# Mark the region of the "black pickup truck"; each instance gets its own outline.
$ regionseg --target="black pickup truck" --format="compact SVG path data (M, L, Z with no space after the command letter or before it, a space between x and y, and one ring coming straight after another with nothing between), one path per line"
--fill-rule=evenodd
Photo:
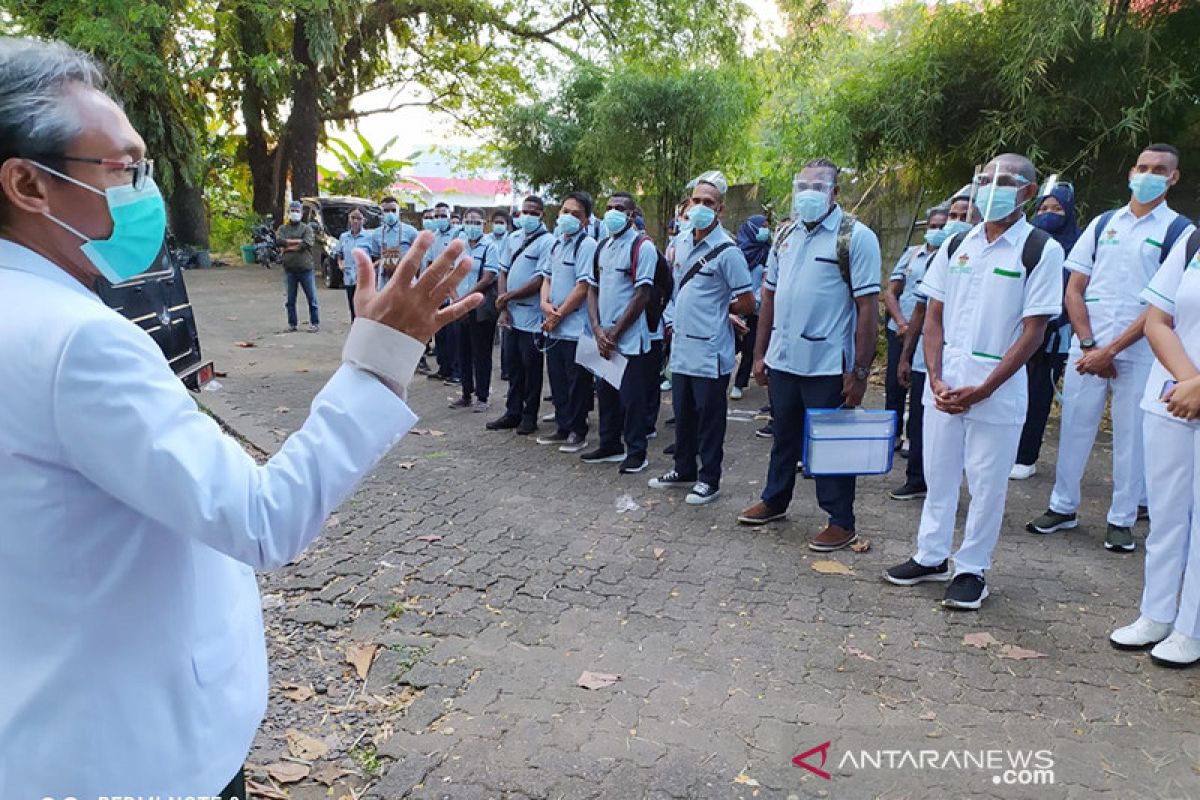
M198 391L215 376L213 364L202 357L194 315L183 279L182 260L169 234L153 268L125 282L113 284L101 279L99 283L99 295L105 303L141 327L159 346L175 373L190 390Z

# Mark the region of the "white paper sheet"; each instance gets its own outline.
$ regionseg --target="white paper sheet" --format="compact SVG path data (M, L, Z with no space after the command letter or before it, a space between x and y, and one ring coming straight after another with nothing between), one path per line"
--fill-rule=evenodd
M626 357L619 353L614 353L611 359L606 359L601 356L595 340L585 332L579 338L576 351L576 363L591 371L595 376L607 382L619 391L627 363Z

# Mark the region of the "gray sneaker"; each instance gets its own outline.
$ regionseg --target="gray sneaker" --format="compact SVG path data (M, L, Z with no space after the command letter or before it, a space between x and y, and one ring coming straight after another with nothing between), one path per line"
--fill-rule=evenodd
M1104 547L1109 551L1126 553L1135 551L1135 544L1132 529L1128 527L1117 526L1109 524L1107 528L1107 533Z
M1078 527L1078 522L1076 513L1064 514L1048 509L1046 513L1027 524L1026 528L1029 532L1039 534L1048 534L1063 530L1072 529Z

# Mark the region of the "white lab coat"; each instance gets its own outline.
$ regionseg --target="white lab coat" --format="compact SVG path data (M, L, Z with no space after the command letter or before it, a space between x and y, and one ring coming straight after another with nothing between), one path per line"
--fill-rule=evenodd
M254 570L282 567L317 536L328 514L354 490L360 479L416 421L401 398L403 381L385 384L349 358L314 400L310 417L265 466L259 466L200 411L148 336L47 260L7 240L0 244L0 799L114 795L212 795L220 792L242 766L267 704L267 667L260 604ZM409 377L421 344L370 321L352 330L351 341L387 330L401 350Z

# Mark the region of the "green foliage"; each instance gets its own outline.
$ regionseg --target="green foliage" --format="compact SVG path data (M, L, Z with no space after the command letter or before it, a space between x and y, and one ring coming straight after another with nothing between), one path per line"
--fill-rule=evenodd
M399 137L395 135L377 150L362 134L355 131L360 150L356 152L350 144L340 139L331 137L326 140L326 148L339 161L339 169L318 168L323 180L323 188L331 195L347 195L376 200L402 177L402 172L412 165L413 161L387 158L385 154L397 141Z
M240 245L250 243L252 229L256 221L252 212L249 171L245 163L237 158L241 137L221 134L212 128L204 144L204 197L211 219L210 250L223 253L237 250Z

